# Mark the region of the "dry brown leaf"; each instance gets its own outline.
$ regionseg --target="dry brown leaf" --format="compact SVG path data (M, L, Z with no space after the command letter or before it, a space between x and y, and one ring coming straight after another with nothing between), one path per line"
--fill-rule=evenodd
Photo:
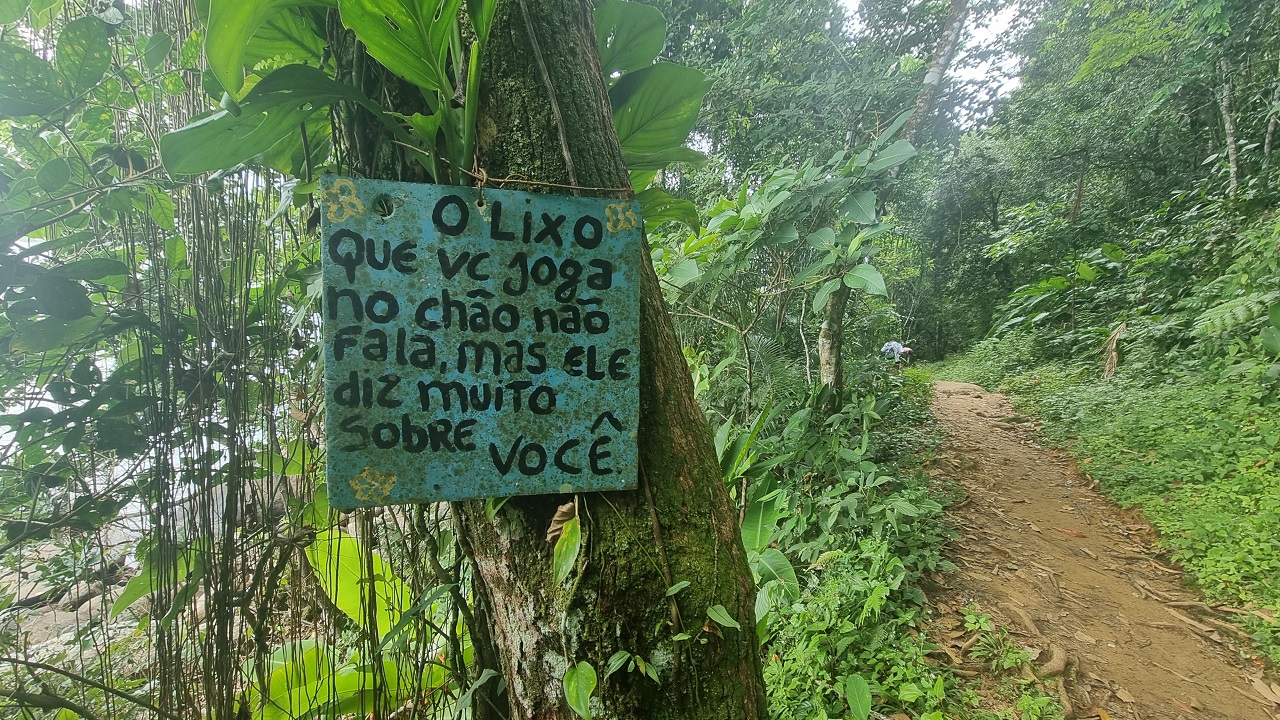
M1117 688L1115 691L1115 695L1123 702L1131 704L1136 702L1135 698L1128 691L1123 688Z
M556 512L551 521L546 534L546 541L550 544L555 544L560 537L564 524L576 515L575 502L569 502L558 507Z
M1074 635L1075 638L1080 641L1089 644L1095 644L1098 642L1097 639L1087 634L1082 631L1077 631Z
M1256 692L1265 699L1280 706L1280 691L1275 690L1260 678L1253 677L1250 681Z
M1083 533L1075 530L1064 528L1056 528L1057 530L1065 535L1077 538L1086 538L1087 536Z
M1101 720L1113 720L1112 716L1104 709L1098 707L1097 712Z

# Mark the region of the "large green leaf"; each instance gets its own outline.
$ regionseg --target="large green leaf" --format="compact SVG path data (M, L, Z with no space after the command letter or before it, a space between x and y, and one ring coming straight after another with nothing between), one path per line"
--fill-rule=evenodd
M710 86L710 80L699 70L669 63L659 63L625 75L610 89L610 98L614 111L614 119L625 162L632 162L683 146L697 119L702 101Z
M294 62L310 65L320 65L326 46L325 38L319 34L322 30L308 15L308 8L290 8L278 13L263 24L254 35L245 49L242 59L246 68L256 68L261 63L283 59L287 62Z
M699 227L699 218L696 206L692 201L675 198L659 187L651 187L637 194L636 199L641 204L642 216L647 232L651 233L666 222L681 222L691 230L697 231Z
M473 28L480 43L486 43L492 26L493 20L499 0L467 0L467 12Z
M97 17L87 16L70 22L59 33L56 45L56 66L63 80L66 94L71 97L78 96L97 85L110 67L111 51L106 25Z
M771 539L779 516L776 497L765 500L758 500L749 504L743 521L742 534L744 546L748 551L759 552L766 548Z
M732 628L737 630L741 630L741 625L730 615L728 611L723 605L718 604L707 608L706 615L720 626Z
M904 162L918 153L912 144L906 140L897 140L875 154L874 158L868 163L864 171L868 175L892 168Z
M581 546L581 527L577 516L565 521L561 534L554 547L553 556L553 568L554 582L558 585L564 582L572 572L578 557Z
M666 33L666 20L658 9L641 3L622 0L609 0L596 8L594 16L602 70L607 78L617 72L627 72L648 66L663 49Z
M260 81L246 96L239 106L239 116L223 110L161 137L160 148L163 163L170 172L176 174L192 174L229 168L265 153L286 137L296 132L311 115L332 102L346 100L369 105L369 101L354 87L333 81L321 69L300 65L289 65L276 70Z
M874 266L867 264L859 264L844 275L843 281L846 286L852 289L865 291L870 294L883 296L887 295L887 291L884 278Z
M638 172L660 170L675 162L687 163L696 167L700 167L706 163L707 157L702 153L687 147L675 147L667 150L654 153L624 152L627 161L628 171Z
M860 675L855 674L845 677L845 691L846 699L855 720L868 720L871 708L872 697L868 682Z
M335 606L371 634L381 637L395 628L401 615L413 605L412 595L408 587L381 558L378 553L366 550L358 539L339 530L330 529L317 533L315 540L306 548L306 556L322 589Z
M783 588L788 598L794 601L799 598L798 580L794 568L791 563L783 553L775 548L766 548L761 552L755 565L755 570L759 574L762 584L771 581L777 581Z
M0 42L0 118L34 115L47 115L66 103L68 99L52 66L26 49L4 42Z
M591 713L589 705L589 700L597 685L597 676L592 664L585 662L578 662L575 666L569 667L563 677L563 685L567 702L574 713L584 720L591 720Z
M310 6L333 6L333 0L211 0L204 47L209 66L225 90L233 95L238 94L244 83L244 56L254 35L265 23L287 8Z
M65 158L57 157L44 164L37 173L36 178L37 184L48 193L53 193L63 188L69 181L71 177L71 166Z
M838 278L829 280L821 286L815 294L812 305L813 309L815 313L822 312L826 305L832 292L833 292L839 287L841 280Z
M452 95L451 82L447 74L449 48L458 11L462 0L337 0L343 23L357 34L371 55L393 72L421 88Z
M142 46L143 62L149 70L156 71L162 67L166 58L173 48L174 44L174 39L172 35L162 32L158 32L148 36Z
M28 0L0 0L0 24L7 24L15 22L23 17L28 7Z
M1265 349L1273 355L1280 356L1280 329L1273 327L1268 327L1263 329L1259 335L1259 340Z
M860 191L850 194L841 206L840 212L848 221L864 225L873 225L876 221L876 193L869 191Z

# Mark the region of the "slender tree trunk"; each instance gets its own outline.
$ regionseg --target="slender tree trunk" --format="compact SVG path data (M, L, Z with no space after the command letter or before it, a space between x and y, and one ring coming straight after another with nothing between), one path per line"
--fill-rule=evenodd
M1232 108L1232 86L1229 79L1229 66L1225 59L1220 61L1219 65L1222 76L1222 80L1219 90L1219 107L1224 129L1225 139L1229 165L1229 175L1228 196L1233 198L1237 195L1240 179L1240 170L1235 123Z
M933 60L926 74L916 100L914 113L904 126L901 137L915 144L918 136L931 110L939 88L960 46L960 41L968 12L967 0L951 0L946 18L935 51Z
M1088 159L1086 155L1085 165L1081 170L1077 180L1071 212L1070 213L1069 222L1073 224L1078 221L1081 208L1083 194L1085 182L1088 170Z
M1280 115L1273 115L1270 120L1264 139L1263 153L1264 159L1264 164L1269 167L1270 164L1274 139L1276 134L1277 128L1280 128Z
M852 291L842 284L829 297L824 313L818 340L819 381L833 393L827 404L829 411L835 411L840 407L844 386L844 378L842 357L843 343L843 321L848 300Z
M767 715L754 617L755 588L706 420L694 397L692 381L646 250L641 252L639 490L618 493L512 497L490 521L480 501L456 504L461 537L476 567L477 635L490 637L504 679L511 720L573 720L560 682L566 668L584 660L595 668L600 683L591 706L597 718L723 718L763 720ZM579 0L501 0L488 43L477 121L477 165L491 178L518 178L577 186L584 195L631 197L629 179L618 145L596 47L590 5ZM575 501L585 537L575 580L558 587L552 576L552 546L543 538L559 505ZM348 153L356 172L411 179L415 171L402 162L387 162L389 143L354 137L349 129L337 141L358 151ZM413 112L413 97L387 88L384 73L363 84L373 62L360 51L350 56L335 52L342 77L353 78L390 110ZM605 678L608 660L617 650L636 654L656 668L662 684L625 669ZM724 606L742 630L718 626L706 616L708 607ZM545 186L507 182L506 188L545 191ZM681 580L692 584L668 598L667 589ZM680 632L695 638L674 642Z

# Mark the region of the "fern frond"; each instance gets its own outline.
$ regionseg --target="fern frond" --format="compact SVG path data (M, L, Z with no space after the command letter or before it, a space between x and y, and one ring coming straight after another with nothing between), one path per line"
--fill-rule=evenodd
M1202 312L1193 323L1193 333L1202 336L1216 336L1231 332L1254 321L1266 314L1269 308L1280 296L1280 292L1250 293L1218 304Z

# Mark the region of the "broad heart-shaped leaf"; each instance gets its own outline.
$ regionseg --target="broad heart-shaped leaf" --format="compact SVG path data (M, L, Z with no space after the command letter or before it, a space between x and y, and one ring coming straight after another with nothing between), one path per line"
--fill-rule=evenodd
M68 23L59 34L56 45L56 67L61 75L66 95L74 97L86 92L99 83L111 64L111 50L105 24L95 16L86 16Z
M434 90L452 96L452 89L446 71L449 48L458 11L462 0L337 0L343 24L355 32L372 56L397 75L426 90Z
M563 677L563 685L567 702L574 713L584 720L591 720L589 701L597 685L597 676L592 664L582 661L567 669Z
M408 587L381 558L376 552L368 551L357 538L337 530L330 529L317 533L314 541L306 549L305 554L319 584L332 603L365 630L379 638L388 633L396 626L401 614L413 605L412 595Z
M1258 338L1260 342L1267 351L1273 355L1280 356L1280 330L1276 327L1267 327L1262 330Z
M37 183L45 192L53 193L64 187L71 178L71 167L67 160L60 157L56 157L44 164L37 173L36 178Z
M839 278L829 280L823 284L815 294L813 301L813 309L815 313L822 312L828 302L830 294L840 285L841 281Z
M681 147L689 135L697 119L703 99L710 87L709 79L699 70L669 63L659 63L624 75L609 91L617 131L624 158L628 165L633 161Z
M636 195L636 200L641 203L642 217L647 232L651 233L666 222L679 222L696 232L699 226L699 219L696 206L692 201L675 198L659 187L650 187Z
M291 133L298 132L300 125L321 108L335 101L348 100L369 106L369 101L355 87L334 82L321 69L300 65L289 65L276 70L261 80L239 104L241 114L237 116L223 110L162 136L160 144L162 161L167 169L173 174L192 174L229 168L263 154Z
M905 140L897 140L875 154L864 170L865 174L869 175L897 166L918 153L912 144Z
M849 195L841 206L840 212L848 221L864 225L872 225L876 223L876 193L869 191L859 191Z
M333 0L210 0L204 48L209 67L227 92L237 96L244 83L244 56L252 38L262 25L286 8L309 6L333 6Z
M618 72L628 72L648 66L663 49L666 35L666 20L660 11L653 7L641 3L622 0L609 0L596 8L594 15L602 71L607 78Z
M762 583L776 580L783 588L788 598L794 601L799 598L798 582L793 566L783 553L775 548L767 548L760 554L755 566L756 571L759 575Z
M0 118L34 115L47 115L66 103L68 98L58 80L58 76L52 66L26 49L4 42L0 42Z
M867 264L859 264L844 275L843 281L846 286L852 289L865 291L870 294L883 296L887 295L887 291L884 278L874 266Z
M1269 308L1268 315L1270 321L1273 327L1280 329L1280 303L1276 303Z
M561 534L554 547L553 556L553 572L555 585L559 585L565 581L572 572L578 557L581 546L581 527L577 516L565 521Z
M143 61L148 69L154 71L160 69L169 53L173 49L174 39L172 35L163 32L159 32L148 36L142 47Z
M870 714L872 697L868 682L860 675L855 674L845 677L845 693L846 699L855 720L868 720Z
M0 24L7 24L15 22L20 19L25 13L28 6L28 0L0 0Z

